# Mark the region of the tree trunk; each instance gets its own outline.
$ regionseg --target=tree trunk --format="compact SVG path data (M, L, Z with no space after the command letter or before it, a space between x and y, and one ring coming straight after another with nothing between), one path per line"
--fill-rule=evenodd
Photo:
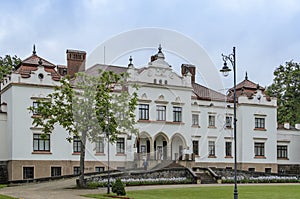
M82 132L81 140L81 144L80 161L80 170L79 183L79 187L81 188L85 188L86 186L86 184L84 180L84 176L85 166L84 167L85 161L85 152L86 146L85 148L86 144L86 132Z

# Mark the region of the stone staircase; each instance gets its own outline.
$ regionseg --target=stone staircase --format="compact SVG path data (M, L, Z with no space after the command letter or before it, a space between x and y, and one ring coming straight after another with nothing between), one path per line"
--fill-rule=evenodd
M164 168L169 167L169 165L173 164L175 162L172 160L164 160L162 161L150 169L153 170L159 170Z
M201 180L201 184L215 184L216 182L216 181L209 173L205 172L197 172L196 174L198 178L199 179Z

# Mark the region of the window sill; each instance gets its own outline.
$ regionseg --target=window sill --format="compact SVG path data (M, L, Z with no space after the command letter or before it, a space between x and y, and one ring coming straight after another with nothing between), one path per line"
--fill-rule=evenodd
M234 128L232 127L225 127L225 129L232 130Z
M80 155L80 152L73 152L72 155Z
M208 126L208 128L216 129L216 126Z
M289 158L276 158L279 160L289 160Z
M175 124L180 125L185 123L182 122L178 122L175 121L171 122L166 122L166 124Z
M105 153L95 153L96 156L105 156Z
M200 128L200 126L198 125L192 125L193 128Z
M124 153L117 153L116 156L128 156Z
M264 128L254 128L255 131L266 131L266 129Z
M207 157L209 158L218 158L215 156L210 155L210 156Z
M41 118L42 116L38 114L35 114L30 117L32 118Z
M233 158L233 156L225 156L225 158Z
M264 156L256 156L253 158L258 159L266 159L266 157Z
M149 123L152 121L148 120L139 119L138 122L142 122Z
M49 151L33 151L32 154L47 154L51 155L53 153Z

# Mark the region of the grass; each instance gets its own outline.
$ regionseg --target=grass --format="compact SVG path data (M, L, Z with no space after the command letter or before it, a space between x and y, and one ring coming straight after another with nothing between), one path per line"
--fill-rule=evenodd
M138 199L187 199L185 198L192 199L233 199L233 186L214 186L212 187L202 187L184 188L164 189L146 190L132 191L128 191L126 196L131 198ZM239 198L246 199L282 199L292 199L299 198L300 194L300 185L264 185L250 186L245 185L245 186L238 186ZM84 195L87 197L94 198L106 199L109 198L104 196L106 195L97 194Z
M16 198L8 196L2 195L0 193L0 199L16 199Z

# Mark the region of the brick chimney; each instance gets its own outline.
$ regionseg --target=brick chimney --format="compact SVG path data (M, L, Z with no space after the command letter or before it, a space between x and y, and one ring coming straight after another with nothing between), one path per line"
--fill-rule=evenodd
M191 83L195 83L195 75L196 69L194 65L188 64L182 64L181 66L181 70L182 76L185 76L189 71L192 76L191 77Z
M85 51L73 50L68 49L66 52L67 56L67 70L68 76L69 74L71 78L75 76L73 75L78 72L82 72L85 71L86 52Z

